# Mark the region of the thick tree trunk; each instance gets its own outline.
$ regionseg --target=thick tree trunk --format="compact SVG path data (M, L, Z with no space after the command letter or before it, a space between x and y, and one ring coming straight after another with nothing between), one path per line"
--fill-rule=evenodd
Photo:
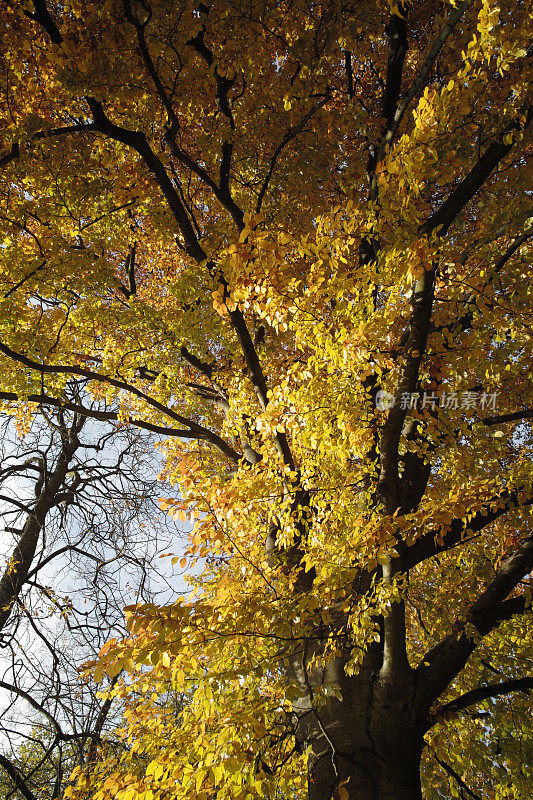
M327 726L322 718L322 727L327 730L328 740L318 737L312 749L309 765L309 800L327 800L339 796L337 789L344 784L350 800L422 800L420 780L420 764L421 744L419 739L391 714L378 714L379 721L370 713L370 719L366 719L360 714L346 715L346 709L338 708L338 716L352 716L342 726L338 725L336 733L333 725Z
M347 796L337 791L344 786L351 800L422 800L420 777L420 760L423 743L423 724L415 712L414 689L411 672L403 676L395 676L393 685L381 680L377 657L368 656L359 674L353 678L344 673L345 657L341 657L319 669L313 665L308 652L292 658L291 672L304 695L293 704L298 719L297 740L309 754L309 800L326 800ZM325 688L327 693L325 698L320 696Z

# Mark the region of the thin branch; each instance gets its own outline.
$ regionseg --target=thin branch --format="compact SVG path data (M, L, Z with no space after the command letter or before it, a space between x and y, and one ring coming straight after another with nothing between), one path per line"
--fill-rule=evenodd
M28 800L38 800L38 799L29 788L21 771L4 755L0 753L0 765L7 773L13 782L17 790Z
M5 502L12 504L21 510L28 514L32 514L32 509L28 506L17 499L6 495L0 494L0 501Z
M304 130L305 126L315 113L327 103L330 98L329 93L316 104L310 110L301 120L297 125L288 129L279 145L275 149L270 161L269 169L261 187L256 204L256 212L258 213L261 209L265 194L267 190L279 157L286 146L293 140Z
M533 409L523 409L523 410L507 414L496 416L492 416L481 419L481 422L488 426L507 423L508 422L519 421L527 419L533 419Z
M28 280L45 267L47 261L45 260L38 266L32 270L26 275L22 278L12 287L4 294L4 299L6 299L25 283Z
M229 459L237 463L240 457L223 439L213 432L193 421L180 415L147 395L136 387L123 381L83 368L72 365L48 365L37 362L24 355L14 351L2 342L0 342L0 351L9 358L41 374L67 374L76 375L107 384L135 395L161 413L187 426L190 430L187 437L200 439L210 442Z
M80 404L76 404L66 400L60 400L45 394L32 394L21 397L15 393L0 391L0 399L14 403L25 402L36 403L44 407L48 406L72 412L88 418L104 421L126 422L115 412L98 410L89 408ZM187 429L178 429L154 424L140 419L130 418L126 421L135 427L168 436L190 439L196 439L200 438Z
M72 133L79 133L83 132L92 133L96 130L92 123L82 123L78 124L45 130L36 132L30 137L29 141L51 138L57 136L68 135ZM16 142L12 144L10 151L0 158L0 168L12 161L20 157L21 152L20 143Z
M136 31L140 52L147 71L154 84L157 94L167 113L169 122L171 129L175 131L179 130L179 123L171 102L164 88L152 59L145 36L145 30L151 15L151 11L147 20L143 24L133 15L130 0L123 0L123 4L126 18L129 23L132 24Z
M482 289L472 293L463 301L468 311L450 325L442 326L455 335L472 327L474 318L474 311L477 306L477 299L480 291L486 291L511 257L527 240L533 237L533 231L530 230L516 238L509 246L496 262L488 277Z
M58 737L63 738L63 733L59 724L53 715L32 697L31 694L20 687L10 684L0 679L0 688L4 689L17 695L23 699L36 710L44 715L52 724Z
M471 790L469 786L465 783L455 770L448 764L440 759L434 755L435 760L457 783L467 794L475 800L482 800L482 798Z

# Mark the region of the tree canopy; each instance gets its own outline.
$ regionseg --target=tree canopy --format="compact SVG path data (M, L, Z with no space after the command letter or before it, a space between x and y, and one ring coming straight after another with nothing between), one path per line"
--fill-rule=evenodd
M528 284L532 234L530 185L532 20L527 4L510 0L417 1L141 0L9 0L2 14L2 109L0 293L1 398L23 423L36 408L51 408L156 433L165 459L164 477L177 488L160 502L173 517L192 520L185 566L203 571L191 580L192 594L163 607L148 603L127 608L129 637L108 643L92 668L95 679L120 676L111 693L124 708L123 728L73 780L64 796L100 800L154 800L307 797L311 800L436 800L441 797L526 798L531 788L531 676L532 462L531 302ZM75 379L84 387L74 398L70 389Z

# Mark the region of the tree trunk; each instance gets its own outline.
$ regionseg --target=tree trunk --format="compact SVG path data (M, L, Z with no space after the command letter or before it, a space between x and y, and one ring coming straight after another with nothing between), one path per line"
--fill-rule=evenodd
M373 653L369 653L358 675L351 678L345 674L346 656L341 656L319 668L315 667L309 650L292 657L290 671L303 695L292 704L297 718L297 742L309 755L309 800L326 800L348 796L338 789L346 788L350 800L422 800L420 777L420 760L423 744L423 721L416 715L412 674L394 676L393 683L389 684L380 678L379 652L377 646Z

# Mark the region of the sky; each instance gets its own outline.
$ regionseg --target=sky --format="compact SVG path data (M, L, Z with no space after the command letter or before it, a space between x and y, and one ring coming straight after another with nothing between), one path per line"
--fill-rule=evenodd
M190 593L190 588L178 563L172 566L172 557L184 554L188 525L171 520L152 503L154 516L148 513L130 523L128 540L134 543L130 558L146 561L150 575L152 594L158 604L172 602L178 595ZM53 675L53 658L28 622L18 626L12 647L0 647L0 679L12 684L15 672L19 684L39 698L46 696L46 687L41 685L38 673ZM67 554L63 554L48 563L37 575L40 584L60 596L68 595L81 613L90 608L91 579L95 576L95 562L85 558L82 572L74 570ZM75 667L93 655L105 641L88 641L81 646L75 632L71 633L57 612L50 614L53 604L44 597L36 601L37 593L34 587L32 609L39 621L39 625L49 639L54 641L70 663L68 670L71 679L75 680ZM16 744L29 729L28 720L38 716L24 700L18 698L14 705L10 693L0 687L0 724L10 730L9 739ZM108 569L109 577L122 597L121 606L138 601L139 570L125 567L119 558ZM10 505L8 501L0 499L0 563L2 567L11 554L16 536L4 528L21 528L26 517L25 513L5 515ZM64 526L46 527L41 541L45 556L81 534L79 519L70 513ZM35 493L35 482L13 474L0 487L0 494L14 498L23 503L31 502ZM21 441L16 435L12 426L7 426L4 436L2 466L13 462L16 454L32 443L28 440ZM145 479L155 479L161 468L161 461L150 437L144 436L148 450L139 466ZM118 443L111 439L96 457L100 465L112 464L118 453ZM85 440L96 441L102 434L102 424L90 421L82 433ZM153 501L162 496L175 496L177 489L160 484L155 484ZM100 540L97 548L101 557L117 556L112 546ZM10 745L7 734L0 731L0 750L9 753ZM54 710L66 720L70 698L64 698L66 705L63 712L59 706ZM94 455L88 450L82 466L89 466ZM110 631L106 639L117 635L117 631ZM48 707L57 705L53 699Z

